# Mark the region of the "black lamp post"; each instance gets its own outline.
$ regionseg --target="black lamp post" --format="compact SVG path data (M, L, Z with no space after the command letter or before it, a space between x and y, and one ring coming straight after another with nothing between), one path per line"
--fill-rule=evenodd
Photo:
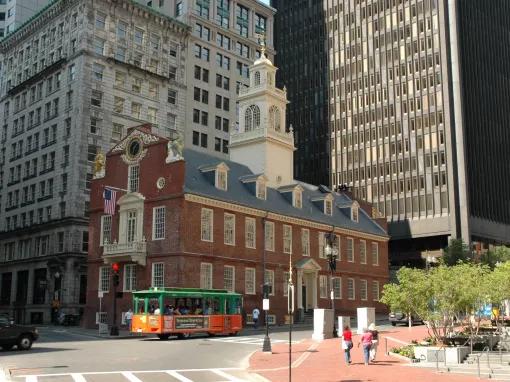
M330 272L330 282L331 288L330 292L331 304L331 308L333 312L333 337L337 337L337 333L335 321L334 291L333 280L333 275L336 270L336 262L338 255L338 249L333 244L337 236L333 233L330 233L325 235L326 243L324 249L325 254L328 259L329 266Z

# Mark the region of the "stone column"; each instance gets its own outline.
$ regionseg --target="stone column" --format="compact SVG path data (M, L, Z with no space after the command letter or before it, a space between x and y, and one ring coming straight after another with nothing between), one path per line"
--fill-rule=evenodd
M12 304L16 301L17 285L17 269L13 269L12 272L11 292L10 303L12 307L14 305Z
M312 294L313 292L312 298L312 302L315 310L316 309L318 308L317 289L317 287L318 271L315 271L312 275L311 279L312 279L313 286L312 287Z
M302 282L303 272L300 270L298 270L297 273L297 281L296 285L297 291L297 303L298 309L303 309L302 298Z
M34 268L32 267L28 269L28 276L27 295L27 300L26 305L32 305L33 303L34 280Z

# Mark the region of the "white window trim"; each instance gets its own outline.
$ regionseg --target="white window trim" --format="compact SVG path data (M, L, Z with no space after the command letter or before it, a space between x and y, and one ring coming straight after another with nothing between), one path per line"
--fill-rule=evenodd
M302 191L299 189L294 189L292 192L292 203L293 207L302 209ZM298 195L300 196L299 201L300 199L300 204L298 207L297 202L298 198L295 196Z
M136 286L134 289L131 284L131 287L130 289L126 288L127 283L128 273L127 268L132 269L131 273L132 272L134 272L134 280L136 283L136 264L126 264L124 265L123 282L123 291L126 292L131 292L136 290ZM130 283L133 284L132 282Z
M303 256L310 257L310 230L308 229L302 228L301 231L301 236L302 254ZM306 246L306 251L304 250L305 248L305 246L303 246L303 238L307 236L307 240L305 244ZM305 234L304 236L304 232L307 232L306 236Z
M334 282L333 280L339 280L339 295L338 297L334 297L335 300L341 300L342 298L342 278L340 277L333 277L331 282L332 282L332 286L331 286L334 290Z
M245 268L245 294L248 295L255 295L256 293L256 268ZM247 288L247 276L246 278L247 273L252 273L253 275L253 289L252 291L248 291Z
M324 214L329 215L327 216L332 216L333 214L333 201L330 199L325 199L324 202ZM328 204L330 205L329 214L328 211L328 207L327 209Z
M354 249L354 239L350 237L347 237L346 257L347 261L348 262L353 263L355 262ZM349 243L352 243L351 248L352 259L349 259L349 251L348 253L349 247Z
M371 261L373 266L379 266L379 243L376 243L372 242L371 247ZM372 261L374 260L374 256L373 251L374 245L376 249L376 262Z
M202 208L201 211L201 222L200 229L201 237L201 241L212 242L213 242L214 224L214 211L211 209L206 208ZM204 239L203 231L204 233L203 220L204 214L207 210L207 212L211 211L211 217L209 225L210 233L210 238L208 239Z
M108 293L110 288L111 280L110 267L108 266L101 266L103 267L99 267L98 290L99 291L101 292ZM108 283L108 287L107 289L103 289L102 287L102 283L103 277L102 277L104 268L107 272Z
M323 232L318 232L318 244L319 258L326 258L326 256L324 252L325 242L325 233Z
M247 217L245 219L245 247L248 248L252 249L256 249L256 220L255 218ZM253 224L253 246L249 245L248 238L248 222L252 222Z
M319 297L322 299L328 299L328 276L326 275L319 275ZM323 286L326 289L324 290L323 291ZM321 293L324 291L326 293Z
M366 241L364 240L360 240L359 243L359 250L360 264L367 264L367 250ZM362 252L361 248L362 250L363 244L365 249L364 254L364 258L361 256Z
M165 236L166 230L166 207L164 206L158 206L153 208L152 219L152 240L164 240L166 235ZM163 209L163 223L162 221L163 227L163 236L158 238L156 238L156 211L159 209Z
M289 273L288 271L284 271L283 274L283 295L284 297L288 297L288 287Z
M256 183L256 196L258 199L265 200L267 199L267 189L265 181L259 180L257 180ZM264 198L260 197L260 192L263 188L263 194Z
M357 205L353 204L353 206L351 208L351 220L355 222L359 222L359 207ZM356 212L356 213L354 212L355 210Z
M112 232L112 227L113 219L112 215L102 215L101 218L100 237L100 247L103 247L105 243L104 242L104 227L105 223L104 221L108 219L110 220L110 238L111 240Z
M271 287L271 293L269 293L270 296L274 296L275 294L275 285L274 270L266 269L264 272L264 284L266 284L266 280L265 273L266 272L271 275L270 279L272 280Z
M156 265L162 265L163 267L163 288L165 284L165 264L162 262L155 262L157 263L152 263L151 272L151 285L152 287L156 287L155 284L155 269ZM161 286L156 286L159 287Z
M360 299L363 301L367 301L368 299L368 283L366 279L361 279L360 282ZM366 286L365 287L365 296L362 295L362 291L363 291L362 285Z
M380 284L378 280L373 280L372 283L372 301L376 301L378 302L380 298ZM374 295L374 286L377 285L377 296Z
M224 282L224 289L228 290L230 292L235 292L235 271L235 266L225 265L224 268L224 278L223 276ZM231 289L225 288L225 271L228 267L229 268L232 270L232 287Z
M224 245L235 246L236 238L235 236L236 232L236 215L234 214L228 213L224 213ZM233 218L232 235L232 242L227 242L226 229L226 219L225 219L227 216Z
M264 240L265 250L268 251L274 252L275 250L275 224L274 222L266 221L264 225L264 230L265 228L264 235ZM271 230L272 234L269 242L270 246L267 245L266 234L267 230L267 226L272 226Z
M222 168L217 168L215 172L215 187L221 190L227 191L228 189L228 172L226 169ZM225 184L223 188L220 183L220 175L223 175L224 173L225 179Z
M351 301L356 299L356 290L355 279L351 278L348 278L347 281L347 290L348 300L352 300ZM349 295L349 281L352 281L353 296L352 299Z
M213 267L212 263L201 262L200 265L200 288L203 289L212 289L213 287ZM210 288L207 284L206 286L204 280L202 273L203 268L202 267L203 265L207 265L208 266L208 270L210 282Z
M292 226L290 225L285 225L284 223L283 228L282 235L283 235L282 239L283 249L283 253L288 254L292 254L292 247L293 243L292 232ZM286 250L285 245L285 231L288 230L289 230L289 246L288 250Z

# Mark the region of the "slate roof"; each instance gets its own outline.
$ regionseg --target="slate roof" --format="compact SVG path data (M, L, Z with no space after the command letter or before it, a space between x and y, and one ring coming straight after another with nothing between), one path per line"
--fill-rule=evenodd
M216 157L190 149L185 149L183 154L186 165L184 192L232 203L270 212L351 230L387 237L387 232L359 207L359 222L355 222L350 219L350 208L348 215L337 206L352 205L352 200L344 193L332 193L334 199L333 203L334 207L332 216L327 215L310 200L325 195L315 186L301 182L295 182L303 187L302 200L302 209L295 208L277 189L267 187L267 200L258 199L250 187L239 179L245 179L256 175L247 166L234 162ZM199 170L205 166L215 166L223 162L229 167L227 191L217 189L212 180Z

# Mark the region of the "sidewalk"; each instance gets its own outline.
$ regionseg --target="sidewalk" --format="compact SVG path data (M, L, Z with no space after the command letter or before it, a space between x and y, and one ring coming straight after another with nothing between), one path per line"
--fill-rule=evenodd
M319 342L308 340L292 346L292 381L297 382L307 382L312 380L316 382L351 381L404 382L469 382L480 381L479 378L461 375L436 373L434 370L411 367L408 362L389 356L385 356L385 337L388 338L388 350L394 347L401 346L395 341L408 342L414 339L420 340L427 336L426 326L418 326L410 329L406 327L399 327L380 332L381 337L376 362L368 366L363 363L362 349L357 347L359 336L354 334L353 339L355 345L351 353L353 363L349 366L345 364L340 338L330 339ZM288 382L289 353L287 344L277 344L272 347L273 354L265 354L260 351L254 353L250 359L250 372L255 373L273 382Z

